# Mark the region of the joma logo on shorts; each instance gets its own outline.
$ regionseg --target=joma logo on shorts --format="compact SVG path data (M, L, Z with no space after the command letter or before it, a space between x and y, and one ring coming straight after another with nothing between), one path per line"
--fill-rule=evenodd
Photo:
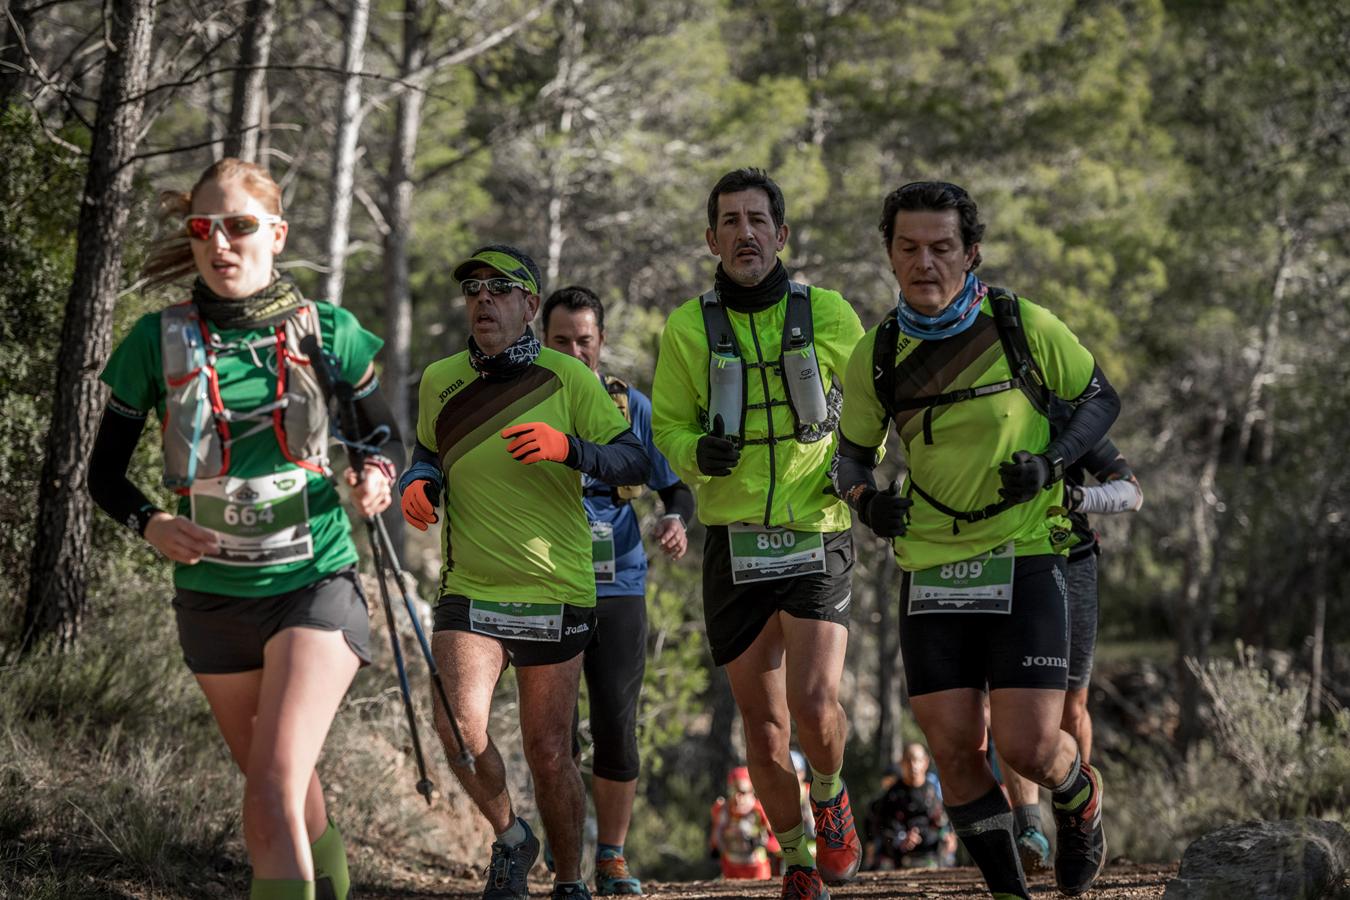
M1043 667L1068 668L1067 659L1059 657L1037 656L1025 656L1022 665L1024 667Z
M573 635L585 633L589 630L589 625L584 623L578 625L566 626L564 633L567 635Z

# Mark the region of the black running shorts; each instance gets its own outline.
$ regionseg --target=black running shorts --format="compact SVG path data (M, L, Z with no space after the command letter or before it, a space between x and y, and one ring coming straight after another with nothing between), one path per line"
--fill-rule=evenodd
M833 622L847 627L851 602L851 574L854 558L851 531L825 532L826 572L742 585L734 585L727 526L708 526L705 537L703 581L703 601L706 630L714 663L719 666L728 664L749 648L773 613L782 611L796 618Z
M1061 555L1017 557L1014 566L1013 594L1010 613L951 611L910 615L907 601L911 577L907 571L902 578L900 601L900 644L909 695L913 696L953 689L1041 688L1065 691L1068 671L1068 629L1066 561Z
M1096 553L1088 552L1077 558L1070 557L1067 573L1069 596L1070 647L1069 653L1068 690L1088 689L1094 660L1098 621L1098 558Z
M173 603L184 660L194 674L228 674L261 669L264 661L263 648L269 639L284 629L301 627L340 632L363 666L371 663L369 622L366 599L360 586L355 567L349 567L286 594L256 598L216 595L178 588Z
M581 654L590 640L595 626L595 609L563 604L562 634L558 641L544 641L497 638L507 652L510 664L521 667L561 664ZM434 632L447 631L473 632L469 617L470 600L466 596L447 594L440 597L434 609Z
M647 624L645 598L641 596L598 597L595 631L585 651L583 670L587 688L590 730L593 743L592 773L602 778L622 782L635 780L640 772L636 726L638 704L645 671ZM581 750L574 727L574 757Z

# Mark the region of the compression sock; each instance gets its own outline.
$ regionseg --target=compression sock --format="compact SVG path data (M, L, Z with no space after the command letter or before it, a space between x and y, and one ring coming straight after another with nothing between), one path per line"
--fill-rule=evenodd
M624 855L624 848L622 844L617 845L601 843L597 843L595 857L597 861L607 857L615 857L622 858Z
M774 832L780 844L784 866L796 865L811 868L815 868L815 863L806 840L804 825L800 822L797 826L785 832Z
M1020 835L1029 829L1033 829L1043 832L1041 814L1039 803L1013 807L1014 834Z
M344 843L340 831L330 819L326 830L311 846L315 877L315 900L348 900L350 889L350 877Z
M827 802L835 798L841 791L843 787L841 776L842 768L830 774L821 773L811 766L812 780L810 787L810 798L818 804Z
M496 836L496 842L506 847L516 847L525 841L528 836L528 832L522 820L513 815L512 825Z
M1013 818L1006 798L996 783L985 795L968 804L947 807L947 813L956 833L981 871L989 889L996 897L1030 898L1012 831Z
M1092 784L1081 761L1081 755L1076 753L1072 766L1063 782L1052 788L1052 801L1057 809L1073 812L1081 810L1091 798Z
M250 888L250 900L315 900L315 882L296 879L259 879L253 878Z

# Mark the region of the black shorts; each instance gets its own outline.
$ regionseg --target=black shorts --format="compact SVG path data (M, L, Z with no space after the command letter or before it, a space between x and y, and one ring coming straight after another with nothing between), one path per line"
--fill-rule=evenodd
M218 595L177 588L173 602L184 660L195 674L229 674L261 669L264 661L263 647L274 635L287 628L302 627L341 632L363 667L371 662L367 603L354 567L348 567L286 594L255 598Z
M647 624L645 598L641 596L598 597L595 631L585 651L583 667L589 705L589 721L593 747L592 771L598 777L622 782L635 780L641 774L636 731L638 705L645 671ZM579 755L581 747L577 731L578 720L574 717L573 756Z
M552 665L568 661L584 651L592 636L595 625L595 609L563 604L562 636L556 641L524 640L494 637L506 650L510 664L520 667ZM433 632L454 631L477 633L470 626L469 613L470 599L461 595L442 595L435 606Z
M1015 558L1011 610L1007 613L945 611L910 615L907 603L911 574L903 573L900 597L900 643L908 691L913 696L959 688L979 689L1024 688L1066 689L1068 669L1068 630L1066 560L1057 554Z
M1079 557L1069 559L1067 573L1069 597L1070 647L1069 653L1068 690L1085 689L1089 687L1094 658L1098 621L1098 562L1096 553L1089 552Z
M703 581L703 604L706 629L714 663L720 666L730 663L750 647L772 614L781 611L798 618L832 622L847 626L851 601L851 574L854 558L851 531L825 532L826 572L740 585L733 584L728 528L724 526L708 526L705 537Z

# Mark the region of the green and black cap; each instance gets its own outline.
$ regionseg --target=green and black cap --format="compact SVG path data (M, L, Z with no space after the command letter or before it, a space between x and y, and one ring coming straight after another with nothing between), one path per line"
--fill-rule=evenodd
M541 295L543 286L541 272L530 256L513 246L502 244L494 244L484 246L475 251L472 256L457 265L453 272L453 277L459 282L468 277L475 267L485 265L491 267L505 276L525 284L529 293Z

